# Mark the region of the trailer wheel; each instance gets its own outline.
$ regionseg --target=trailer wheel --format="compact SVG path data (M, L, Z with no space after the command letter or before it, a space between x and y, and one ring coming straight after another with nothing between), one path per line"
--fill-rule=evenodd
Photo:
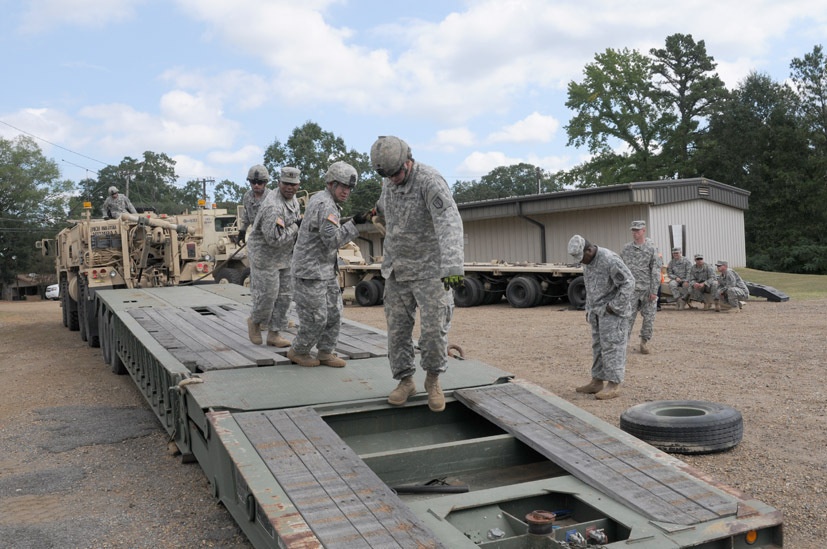
M126 368L118 353L117 343L115 338L114 323L114 314L108 318L106 323L109 340L109 352L107 360L112 372L117 375L124 375L128 373Z
M578 276L569 283L567 294L570 305L577 309L584 309L586 302L586 290L584 276Z
M729 406L711 402L688 400L665 400L648 402L633 406L622 413L620 419L620 429L666 452L686 454L702 454L718 452L732 448L741 441L743 434L743 420L740 412Z
M482 304L485 296L484 289L479 280L475 278L465 278L462 285L454 290L454 302L457 307L474 307Z
M506 289L506 297L512 307L519 308L528 308L537 306L542 298L542 292L538 281L532 277L518 276L510 280Z
M485 291L482 304L487 305L497 304L501 301L504 291L500 288Z
M380 278L373 278L370 282L377 288L378 294L378 299L376 304L379 305L383 304L384 292L384 280Z
M372 280L362 280L355 286L355 296L357 303L361 306L367 307L376 305L379 300L379 290L378 286L372 283Z

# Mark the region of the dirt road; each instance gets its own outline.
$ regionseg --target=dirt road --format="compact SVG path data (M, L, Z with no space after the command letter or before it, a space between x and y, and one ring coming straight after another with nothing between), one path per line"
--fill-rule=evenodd
M785 517L785 548L819 547L827 537L827 428L827 390L823 382L827 352L827 300L782 303L750 302L742 313L664 310L657 315L651 356L630 349L622 398L601 402L572 390L589 379L590 335L582 312L556 306L517 310L505 304L456 310L450 337L466 354L543 386L615 426L626 407L649 400L674 399L710 400L734 406L744 415L745 439L729 453L681 457L721 481L783 510ZM225 510L214 501L200 468L167 454L166 436L127 376L115 376L103 365L99 349L92 349L63 327L57 302L0 302L0 541L14 548L78 547L251 547ZM347 306L346 318L385 329L382 309Z

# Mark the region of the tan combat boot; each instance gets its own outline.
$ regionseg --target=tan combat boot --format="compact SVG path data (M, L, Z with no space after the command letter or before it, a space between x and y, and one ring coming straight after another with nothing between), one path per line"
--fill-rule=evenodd
M721 312L720 300L715 300L715 311L717 312Z
M336 368L342 368L346 366L346 361L336 355L335 353L319 352L317 357L321 365Z
M261 329L260 324L253 322L252 318L248 317L247 323L248 327L248 335L251 342L258 345L262 344Z
M684 299L680 298L678 298L676 304L677 302L677 309L680 310L684 310L686 303Z
M608 382L605 388L596 394L595 398L599 400L606 400L615 398L620 396L620 383Z
M280 335L278 331L269 331L266 341L266 345L282 348L288 347L292 344L290 341Z
M416 388L412 376L409 376L402 379L394 390L389 394L388 403L395 406L404 405L408 398L416 393Z
M591 382L586 385L578 387L575 389L577 393L594 394L600 392L604 386L604 381L596 378L592 378Z
M695 309L695 307L691 304L691 300L687 297L685 302L688 309Z
M320 361L314 358L308 354L300 354L295 352L291 347L287 352L287 358L293 362L303 367L315 367L320 365Z
M647 346L647 340L641 338L640 343L640 353L643 354L650 354L650 350Z
M439 381L439 374L433 374L429 372L426 376L425 385L425 389L428 394L428 404L431 411L436 412L442 412L445 408L445 399Z

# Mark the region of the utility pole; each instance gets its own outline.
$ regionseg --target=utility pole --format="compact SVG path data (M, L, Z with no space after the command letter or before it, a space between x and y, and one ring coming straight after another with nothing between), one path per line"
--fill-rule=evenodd
M204 178L202 179L196 179L195 182L200 182L202 185L202 194L206 204L208 201L207 191L206 187L207 183L215 184L215 178Z
M541 169L538 165L536 168L535 166L535 171L537 179L537 195L541 194Z

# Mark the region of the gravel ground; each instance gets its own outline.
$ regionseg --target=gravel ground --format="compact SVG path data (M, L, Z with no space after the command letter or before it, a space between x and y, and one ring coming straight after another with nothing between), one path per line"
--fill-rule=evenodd
M785 548L821 548L827 538L827 431L825 424L827 390L821 380L827 348L827 300L777 303L750 301L741 313L663 310L657 315L650 356L630 348L622 397L602 402L572 390L590 378L590 335L583 313L562 305L516 310L505 304L456 310L450 341L461 346L469 358L481 360L540 385L617 427L622 410L641 402L666 399L714 401L733 406L744 414L744 440L731 451L711 455L678 457L724 483L783 510L785 517ZM197 464L185 464L167 452L167 438L128 376L115 376L103 365L99 349L91 349L63 326L57 302L0 302L0 545L17 548L122 547L251 547L224 508L211 497L209 485ZM382 309L346 306L346 318L385 329Z

